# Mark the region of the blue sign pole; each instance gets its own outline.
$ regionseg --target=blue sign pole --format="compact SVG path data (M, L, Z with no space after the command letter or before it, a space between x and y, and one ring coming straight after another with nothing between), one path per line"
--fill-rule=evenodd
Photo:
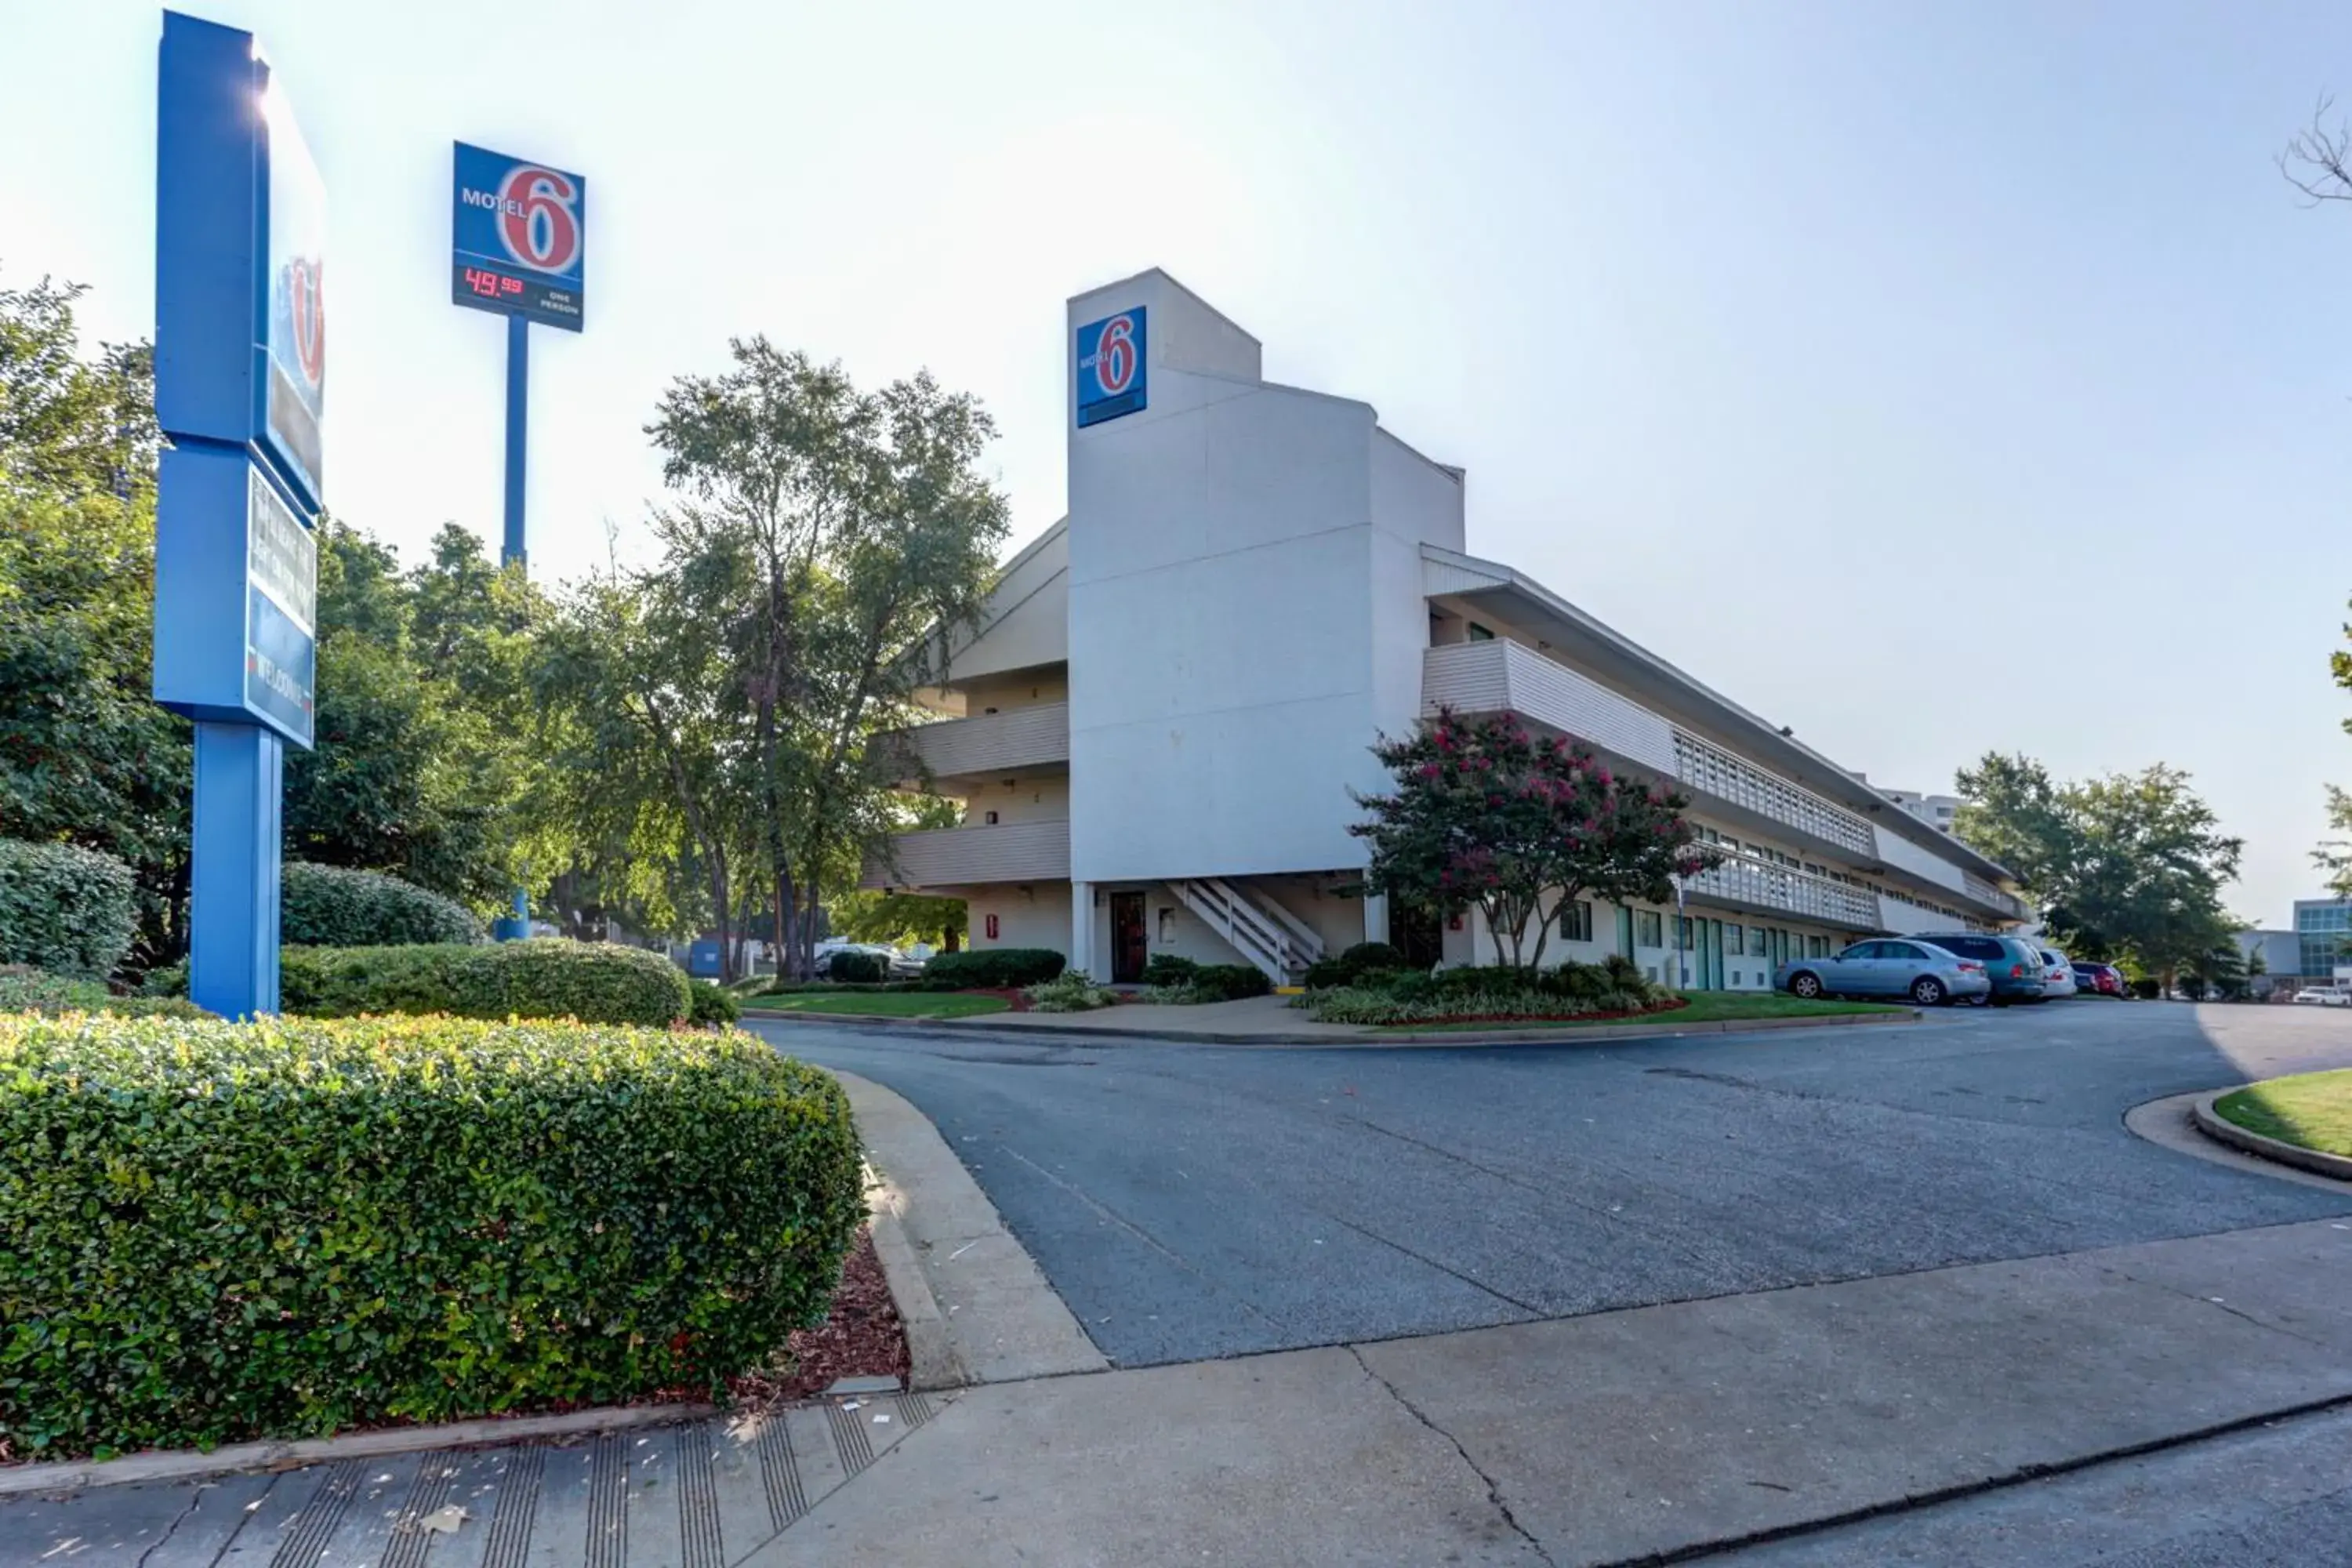
M525 514L529 377L529 318L520 313L508 316L503 564L528 566ZM518 914L524 912L519 901Z
M278 1009L283 747L311 745L315 679L316 511L322 502L324 193L284 95L249 34L167 11L159 57L155 403L158 424L170 441L158 470L152 695L193 721L195 731L190 909L190 997L226 1017L248 1017Z

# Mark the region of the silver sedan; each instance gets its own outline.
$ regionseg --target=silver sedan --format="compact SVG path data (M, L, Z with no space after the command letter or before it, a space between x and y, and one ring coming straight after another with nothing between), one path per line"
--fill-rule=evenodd
M1775 971L1775 988L1804 999L1835 995L1865 998L1906 998L1921 1006L1932 1006L1989 994L1991 982L1981 963L1958 957L1931 943L1913 940L1885 939L1858 942L1830 957L1790 960Z

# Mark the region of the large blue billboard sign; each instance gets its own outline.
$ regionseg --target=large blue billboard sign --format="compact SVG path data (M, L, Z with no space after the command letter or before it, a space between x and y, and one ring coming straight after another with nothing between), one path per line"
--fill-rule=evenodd
M283 746L311 744L315 702L315 513L322 502L325 335L324 190L280 87L250 34L167 11L158 75L155 412L168 444L159 463L152 690L157 701L195 721L190 895L190 995L198 1005L232 1018L278 1008Z
M1076 424L1083 427L1142 410L1147 405L1146 310L1140 307L1079 327L1076 337Z
M272 457L312 501L322 504L325 349L325 201L322 183L282 91L273 88L265 94L264 110L268 174L266 272L269 292L264 342L266 374L262 432Z
M452 298L456 303L578 331L583 328L586 190L583 176L460 142L455 145Z

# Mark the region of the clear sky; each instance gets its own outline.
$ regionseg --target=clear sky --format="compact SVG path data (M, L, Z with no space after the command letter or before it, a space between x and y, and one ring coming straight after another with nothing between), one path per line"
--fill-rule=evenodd
M2352 95L2352 8L2337 4L1482 3L885 4L579 0L210 0L191 9L258 32L285 80L331 194L329 503L414 553L445 519L499 533L502 338L499 321L447 302L450 141L461 138L582 172L591 183L587 332L535 331L530 509L534 570L570 576L633 536L659 481L639 431L668 377L720 366L729 335L762 331L879 381L923 367L985 398L1003 429L992 457L1024 540L1064 505L1064 298L1159 264L1263 339L1270 377L1369 400L1408 442L1469 472L1471 549L1507 561L1880 783L1936 791L1985 749L2024 750L2068 776L2162 761L2187 767L2249 849L2234 907L2267 925L2314 888L2323 780L2352 784L2351 701L2326 676L2352 585L2352 322L2337 319L2352 259L2352 208L2299 211L2270 160L2330 86ZM160 11L131 0L0 0L0 281L53 274L91 283L88 325L116 339L152 331L153 74Z

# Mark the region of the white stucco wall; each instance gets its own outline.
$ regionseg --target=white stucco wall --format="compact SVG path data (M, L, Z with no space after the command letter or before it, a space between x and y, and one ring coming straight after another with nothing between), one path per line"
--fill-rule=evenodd
M975 949L1015 947L1047 949L1067 954L1071 948L1072 924L1071 888L1068 882L1039 882L1026 885L1001 884L937 889L942 896L963 898L969 915L969 946ZM992 940L985 936L987 914L998 916L1000 934Z
M1454 476L1380 434L1369 405L1257 382L1255 341L1156 272L1072 300L1069 328L1139 306L1147 311L1148 408L1069 435L1069 542L1073 876L1093 883L1321 870L1361 865L1363 849L1345 830L1357 813L1348 791L1378 789L1385 778L1367 749L1378 731L1405 729L1417 712L1426 611L1413 554L1422 537L1459 538L1462 492Z

